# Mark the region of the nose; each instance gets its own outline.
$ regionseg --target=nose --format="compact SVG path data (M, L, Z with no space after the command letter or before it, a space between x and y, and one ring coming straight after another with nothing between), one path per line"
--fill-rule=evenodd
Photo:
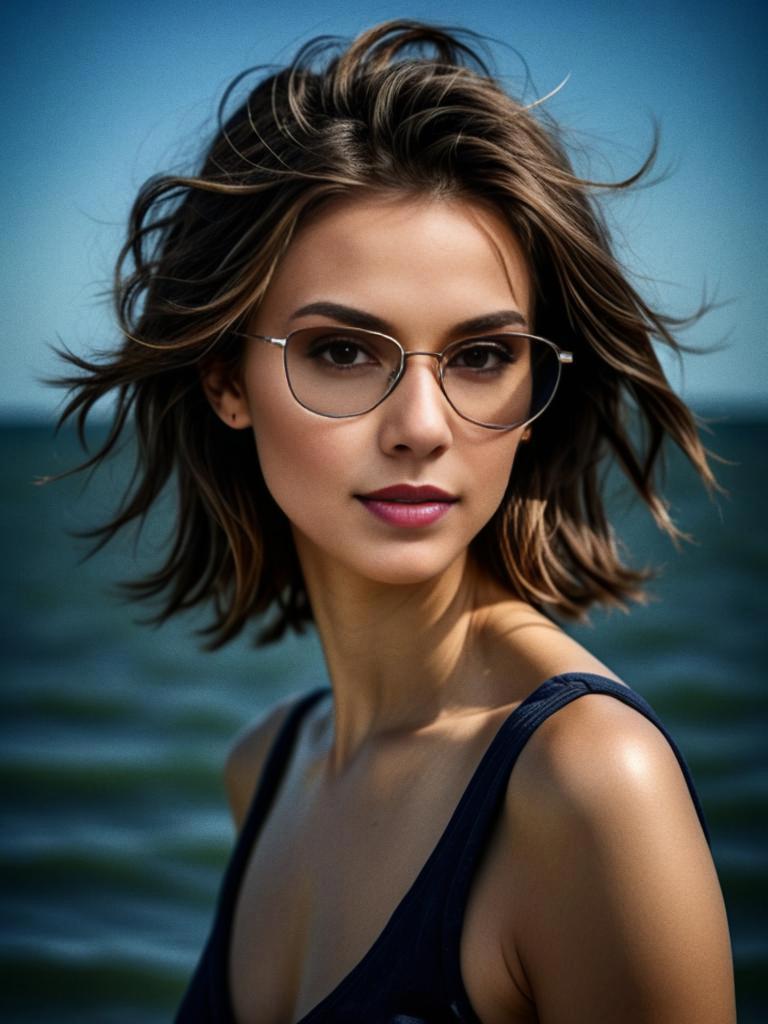
M388 453L410 453L422 458L442 450L450 445L453 439L452 422L455 415L440 387L437 361L429 352L408 352L406 356L405 370L397 385L380 406L380 441L382 449Z

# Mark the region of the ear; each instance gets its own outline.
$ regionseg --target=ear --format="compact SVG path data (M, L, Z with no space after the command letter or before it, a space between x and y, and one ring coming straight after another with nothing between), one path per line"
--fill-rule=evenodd
M234 429L243 429L253 425L245 391L241 381L231 367L223 363L211 363L201 370L200 375L201 386L214 412L226 425Z
M532 434L532 428L528 426L523 433L520 438L520 443L525 443L530 441Z

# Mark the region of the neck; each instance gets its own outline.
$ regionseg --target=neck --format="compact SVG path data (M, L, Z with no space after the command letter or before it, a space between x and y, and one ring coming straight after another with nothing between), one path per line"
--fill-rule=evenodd
M488 658L484 656L484 625L494 602L510 598L476 569L466 553L436 578L411 585L380 584L356 575L335 563L331 567L297 536L297 548L333 688L334 700L334 731L331 758L331 770L339 773L368 740L427 727L443 714L473 707L482 699L483 676L487 674Z

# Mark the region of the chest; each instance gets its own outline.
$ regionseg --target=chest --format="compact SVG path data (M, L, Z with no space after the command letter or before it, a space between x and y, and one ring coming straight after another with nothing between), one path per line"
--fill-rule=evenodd
M354 973L364 966L372 949L388 939L384 932L395 911L402 913L412 897L413 882L430 880L429 861L440 842L465 789L470 771L467 763L437 770L434 761L418 765L392 767L386 785L373 784L358 789L366 799L343 794L337 802L316 801L296 776L287 778L252 850L238 896L229 950L229 986L237 1024L297 1024L342 984L354 983ZM468 997L483 1024L522 1024L531 1020L528 1001L514 988L502 948L501 930L509 925L510 881L504 869L501 821L495 825L472 878L459 940L460 972Z

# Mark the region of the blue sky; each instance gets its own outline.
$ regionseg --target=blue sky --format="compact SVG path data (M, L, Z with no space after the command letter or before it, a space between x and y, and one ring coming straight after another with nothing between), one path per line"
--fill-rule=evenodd
M4 187L0 193L2 272L0 311L0 413L51 416L61 397L35 380L57 370L48 346L59 338L81 353L107 346L116 339L108 308L99 296L109 280L127 212L138 185L153 172L189 165L208 136L216 103L229 78L248 65L287 61L300 43L317 34L349 35L387 17L409 17L468 27L501 40L526 59L537 94L545 94L569 75L568 83L549 104L550 112L570 129L576 146L592 149L592 174L612 178L632 172L644 155L655 116L662 129L661 163L673 172L661 184L608 203L620 256L638 277L643 293L673 313L691 311L705 288L725 303L683 338L697 344L725 343L722 353L686 357L683 376L669 363L672 383L697 410L718 412L738 406L767 412L768 354L763 336L767 320L765 171L768 155L765 109L764 17L756 4L577 2L455 2L299 2L123 2L108 3L9 3L1 19ZM523 65L511 50L497 47L497 64L513 90L522 83Z

